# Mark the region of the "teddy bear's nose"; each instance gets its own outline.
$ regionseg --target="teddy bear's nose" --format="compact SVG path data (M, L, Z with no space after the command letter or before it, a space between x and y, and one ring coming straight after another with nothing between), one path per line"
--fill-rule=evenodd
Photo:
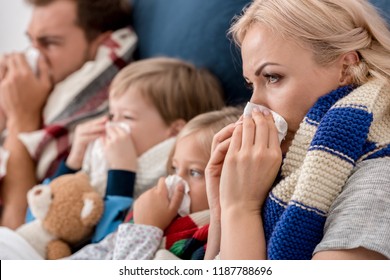
M34 194L35 195L37 196L41 194L42 190L39 189L35 191Z

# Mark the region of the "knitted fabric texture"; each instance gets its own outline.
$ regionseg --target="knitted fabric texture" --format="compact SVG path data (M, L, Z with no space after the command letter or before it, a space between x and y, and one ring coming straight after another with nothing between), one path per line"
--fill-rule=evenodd
M204 259L205 251L207 243L208 230L210 218L209 210L206 210L189 214L188 216L175 218L164 232L164 236L159 249L164 249L168 250L181 259L188 260L200 260ZM133 214L131 210L125 219L125 222L133 222L132 217Z
M311 259L313 251L322 238L325 221L330 207L335 199L340 193L356 164L366 159L390 156L390 87L376 80L374 80L356 89L352 86L342 87L320 98L307 114L300 126L284 160L281 172L281 180L271 191L265 203L263 211L264 228L267 244L268 259Z

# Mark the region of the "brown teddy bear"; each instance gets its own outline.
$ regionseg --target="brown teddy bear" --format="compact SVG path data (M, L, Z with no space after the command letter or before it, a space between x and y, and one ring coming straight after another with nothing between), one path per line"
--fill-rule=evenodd
M29 242L32 247L45 259L57 259L66 257L71 254L70 246L79 242L89 236L102 215L104 206L102 197L92 188L89 182L89 177L84 173L80 172L75 174L70 174L61 176L55 179L48 185L37 185L30 190L27 195L28 203L32 213L36 219L19 227L16 232Z

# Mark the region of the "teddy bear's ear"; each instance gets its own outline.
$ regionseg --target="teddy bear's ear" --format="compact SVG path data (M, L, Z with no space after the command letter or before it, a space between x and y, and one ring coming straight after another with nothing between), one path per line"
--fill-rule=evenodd
M103 205L103 200L99 194L95 192L89 192L83 194L83 199L84 205L81 211L81 219L84 225L89 226L93 226L97 224L101 217L103 213L104 203Z
M79 171L79 172L73 174L75 178L78 178L78 180L83 181L88 185L90 180L90 179L87 173L83 171Z

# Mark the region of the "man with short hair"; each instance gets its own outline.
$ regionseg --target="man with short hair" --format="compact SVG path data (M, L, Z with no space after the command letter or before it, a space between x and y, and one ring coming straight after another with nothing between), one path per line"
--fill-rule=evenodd
M6 126L6 136L1 148L0 165L4 165L7 171L0 175L2 179L0 189L1 217L0 224L13 229L24 223L27 204L26 194L29 189L44 178L51 175L58 162L66 156L69 151L73 129L77 123L105 112L107 105L107 89L113 76L130 61L136 44L136 37L128 27L130 20L130 10L126 0L27 0L33 7L32 17L28 27L27 34L33 47L39 50L38 73L34 74L23 53L6 54L0 63L0 110L3 114Z

